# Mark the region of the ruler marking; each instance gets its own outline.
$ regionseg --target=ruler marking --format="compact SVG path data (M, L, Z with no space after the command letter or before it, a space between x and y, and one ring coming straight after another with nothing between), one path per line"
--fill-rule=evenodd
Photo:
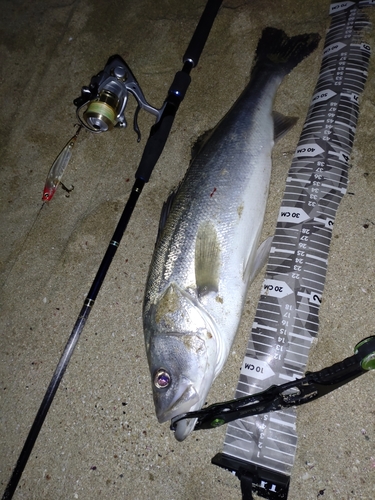
M289 372L293 373L293 376L295 376L295 379L302 378L304 374L304 371L298 368L300 367L296 366L290 367L284 366L282 367ZM296 365L301 364L303 363L298 363L296 360Z
M285 370L293 375L292 376L292 378L288 380L290 381L293 381L303 378L304 373L300 366L291 366L293 367L285 367ZM300 365L303 364L296 361L296 365ZM281 374L279 378L282 379L282 378ZM306 363L306 361L303 362Z
M299 377L297 376L290 376L282 374L280 374L279 377L279 379L283 380L292 381L296 380Z
M322 274L315 271L317 270L313 270L305 269L305 272L309 274L310 275L314 275L316 277L320 277L324 279L325 279L326 274L325 272ZM319 266L314 266L314 264L312 263L310 263L310 266L318 267ZM327 269L325 268L321 268L325 271Z
M298 311L302 313L307 314L310 316L308 317L315 316L318 318L318 312L315 312L311 311L311 309L308 305L301 302L297 302L298 306Z
M259 306L257 309L256 314L259 314L260 312L264 312L267 314L275 314L279 316L280 312L279 311L279 306L278 309L273 310L273 308L277 307L277 305L268 302L264 300L260 303L264 306L268 306L263 309ZM268 318L271 322L275 322L275 320ZM261 316L258 319L262 320L265 318ZM255 320L253 324L254 326L254 323L258 323ZM255 319L257 319L257 315L256 317L255 315Z
M295 243L285 242L279 241L278 240L277 245L284 246L284 247L287 246L295 248ZM288 249L284 249L286 248L279 249L274 247L275 248L275 252L278 251L284 252L286 253L290 253L292 252ZM297 240L297 238L293 236L289 237L296 240ZM292 251L294 251L293 249Z
M247 442L247 439L239 436L238 435L234 435L230 433L228 433L228 436L231 437L235 438L237 440L243 441ZM249 432L247 433L253 434L253 432Z
M295 246L295 242L298 238L298 236L294 236L293 234L288 235L280 234L276 233L272 242L278 245L289 246L293 247ZM281 238L286 238L289 240L295 240L291 242L289 241L282 241Z
M259 332L254 332L258 335L256 336L263 337L269 339L273 339L274 337L270 335L267 335L269 336L263 334ZM259 341L256 343L260 344L261 343ZM265 344L261 344L262 345L267 345Z
M321 293L320 289L315 288L311 287L311 291L317 293ZM303 292L298 291L297 294L302 296L302 294Z
M256 344L261 345L267 347L271 347L270 344L265 344L255 340L253 340L253 343ZM261 354L264 354L260 351L257 351Z
M316 274L317 276L321 276L316 271L312 271L309 267L321 267L319 268L324 269L316 263L318 262L322 262L326 264L328 263L328 258L325 259L317 255L312 255L311 253L308 257L311 260L307 260L307 258L306 258L305 265L305 272L311 274ZM323 250L319 251L324 255L328 256L328 252L326 252ZM307 257L307 254L304 256ZM324 275L325 277L325 272Z
M280 464L284 464L290 466L292 465L292 463L283 461L266 455L263 456L270 461L279 463Z
M300 349L304 349L309 350L311 346L312 345L306 345L295 342L293 342L290 338L288 345L289 343L290 347L295 346L299 348ZM295 353L297 354L304 357L307 355L305 354L303 354L299 351ZM296 351L292 351L292 349L286 349L286 352L291 353Z
M312 237L310 242L310 246L309 250L315 250L313 251L328 256L328 253L329 243L323 243L317 239L313 238ZM314 247L314 249L311 245L311 243L315 243L317 245L327 247L327 249L321 249ZM322 234L322 237L329 239L328 237L324 237Z
M289 276L289 273L280 273L280 271L270 271L270 273L278 275L280 274L280 275L282 274L286 276ZM279 269L283 268L290 269L290 266L285 265L281 264L280 264L276 267ZM286 259L283 259L283 261L286 261ZM293 259L289 259L290 261Z
M289 453L285 451L283 451L277 448L274 448L270 446L266 446L265 448L271 451L273 451L277 453L281 453L283 455L293 456L294 458L294 453ZM272 441L276 442L280 442L282 444L286 444L285 442L279 441L275 439ZM293 447L295 447L297 446L292 444L292 443L288 444ZM276 458L275 460L277 460ZM279 459L278 461L280 461Z
M318 230L322 238L323 236L329 240L330 240L332 235L332 231L333 221L330 219L328 220L332 222L332 226L327 226L327 218L323 219L314 218L314 222L318 221L325 225L324 226L313 224L313 229L317 232ZM317 214L317 215L321 215L323 216L326 214L318 209ZM327 232L327 235L323 234Z
M334 190L341 191L344 189L347 190L338 185L339 186L334 186L333 184L329 184L323 183L322 182L321 187L326 187L330 189L330 190ZM335 195L338 196L340 195ZM343 192L342 194L344 194Z
M336 120L335 124L336 126L339 125L345 128L346 129L353 129L355 133L356 129L355 125L354 125L352 120L350 120L349 118L348 123L342 121ZM344 110L343 111L344 113Z
M303 377L303 370L299 369L299 367L293 366L294 367L286 366L284 363L283 368L284 370L292 373L296 380ZM296 364L300 364L302 363L298 363L296 360Z
M323 258L313 254L306 253L306 257L323 262L326 264L328 263L328 259L327 258ZM317 264L313 263L311 263L309 264L315 266L319 267L323 268Z
M294 421L294 426L295 424L296 416L294 410L291 411L291 409L283 409L276 412L279 415L283 415L287 418L295 420Z
M306 331L306 327L300 327L296 325L294 325L295 330L296 329L300 329L304 331ZM314 322L311 320L309 320L309 324L319 326L319 323L318 322Z
M227 446L237 449L242 450L244 449L240 447L235 445L232 443L226 443ZM234 456L238 458L242 459L243 457L239 455L236 455L232 453L232 456Z
M271 422L279 425L289 427L295 430L295 424L287 422L284 421L275 417L271 416L269 419ZM276 412L271 414L272 415L279 413L280 412Z
M315 269L311 270L306 267L305 272L309 274L309 275L313 275L317 277L321 277L325 278L327 266L323 267L324 266L320 266L317 264L312 263L314 262L310 262L309 265L311 267L317 268L320 270L322 270L322 273L317 272L317 269Z
M254 391L258 391L259 389L259 385L257 384L248 382L241 379L240 382L240 383L252 388ZM241 377L244 378L249 378L249 376L244 376L241 372ZM242 393L249 394L239 389L237 390L240 392L244 392ZM252 357L250 356L246 355L249 357Z
M264 325L261 323L259 324L256 320L254 325L254 322L253 325L252 329L255 330L258 328L260 328ZM273 323L274 325L278 325L279 321L268 317L267 320L269 323ZM264 316L256 316L260 313L259 309L257 309L255 317L255 319L260 319L258 320L262 321L264 320ZM279 315L280 317L280 314L275 311L266 311L268 316L270 313ZM273 338L273 336L271 336L264 334L264 336L269 336L267 337ZM266 330L269 330L269 328L266 328ZM276 329L278 328L274 327L272 327Z
M308 340L308 341L312 342L313 339L311 337L305 336L291 332L291 335L304 340ZM300 318L296 318L294 319L298 319Z
M307 277L303 278L306 279L304 280L310 283L318 284L322 285L323 283L321 281L317 281ZM320 292L322 291L320 288Z
M253 325L253 329L255 329L257 328L274 332L278 331L277 330L277 328L273 327L263 324L254 322Z
M262 297L260 301L258 302L258 306L257 310L261 310L261 306L262 307L266 308L263 310L267 311L267 310L274 313L279 313L280 309L280 305L275 300L275 299L269 296L262 294L261 297Z
M275 233L274 239L273 240L273 244L278 246L273 246L271 249L271 255L276 251L278 250L283 251L290 251L289 249L284 247L292 247L292 252L295 246L295 242L298 238L296 236L292 235L288 235L288 236ZM280 238L288 238L289 241L284 241ZM283 247L279 249L278 247Z
M255 358L258 354L260 356L264 356L264 352L259 350L254 347L253 349L249 349L249 354L250 352L249 356L251 356L251 352L253 352L255 354Z
M293 251L294 252L285 251L287 250L282 251L278 250L277 253L279 253L284 254L284 255L272 255L271 254L270 259L279 260L281 260L286 263L288 262L292 262L294 260L290 257L285 257L285 255L286 254L290 255L296 253ZM291 268L290 267L290 264L288 267L287 263L284 267L282 264L279 264L283 267Z
M252 388L254 391L254 392L259 390L259 387L256 385L246 382L242 381L241 383L247 386ZM238 392L241 392L247 395L248 395L248 392L247 392L237 389Z
M284 230L286 230L286 234L280 235L277 236L291 239L297 239L299 231L291 227ZM281 214L281 211L287 211L288 207L281 207L280 212ZM297 234L292 234L295 233Z
M264 311L268 311L277 313L280 309L280 307L277 303L271 302L269 296L267 301L267 299L266 296L262 295L262 298L258 303L257 311L263 310L264 309L260 309L262 305L265 308Z
M233 431L244 434L253 434L253 432L254 431L250 430L249 426L252 426L253 428L253 423L247 419L242 419L239 423L238 425L232 425Z
M279 434L284 434L288 436L296 438L295 434L294 434L284 431L274 428L273 429L270 425L270 430L273 431L277 432L278 434L281 433Z
M284 277L289 277L289 273L286 273L278 271L269 271L269 275L270 274L276 275L282 277L286 276ZM280 267L279 265L278 267Z
M273 311L265 309L260 309L258 308L256 312L255 320L256 319L263 320L264 317L262 316L258 316L259 313L264 312L268 315L270 315L270 314L279 316L279 312L277 311ZM268 320L274 323L278 323L278 320L273 320L275 319L268 318Z

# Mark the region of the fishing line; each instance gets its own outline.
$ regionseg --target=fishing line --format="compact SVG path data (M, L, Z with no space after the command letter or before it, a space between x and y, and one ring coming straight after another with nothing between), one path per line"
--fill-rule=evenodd
M20 255L22 251L33 231L39 219L40 214L42 210L44 207L45 203L42 203L42 204L38 210L36 215L32 223L30 228L27 231L19 246L19 250L16 253L14 260L2 282L1 287L5 287L8 280L11 275L14 268L19 260Z

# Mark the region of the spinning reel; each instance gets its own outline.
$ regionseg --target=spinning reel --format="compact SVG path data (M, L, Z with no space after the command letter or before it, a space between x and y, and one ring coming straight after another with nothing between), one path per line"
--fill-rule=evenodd
M76 111L77 117L81 125L91 132L96 133L105 132L111 130L115 127L121 127L125 128L127 124L125 116L125 111L128 99L129 92L134 96L137 101L138 106L134 115L134 122L133 127L138 136L139 143L141 136L137 120L140 109L143 109L156 117L156 123L160 120L163 108L159 109L153 107L147 102L141 89L133 73L123 59L118 55L113 55L108 60L106 65L103 70L96 75L92 77L89 86L83 86L81 90L81 96L75 99L73 102L77 109Z

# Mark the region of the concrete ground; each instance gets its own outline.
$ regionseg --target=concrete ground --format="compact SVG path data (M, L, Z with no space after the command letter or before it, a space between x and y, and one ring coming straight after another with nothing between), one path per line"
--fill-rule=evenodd
M55 156L74 132L75 110L72 101L113 53L121 54L135 73L149 102L160 107L204 7L205 0L115 0L99 1L77 0L1 0L0 30L2 124L0 185L1 193L1 379L0 480L4 489L128 196L153 117L142 112L139 120L144 139L138 145L131 127L134 101L128 106L129 128L96 136L82 131L63 182L75 185L70 197L60 188L51 203L39 212L45 178ZM260 32L266 26L281 27L290 34L317 31L324 37L329 21L329 0L277 0L224 0L198 67L192 71L192 83L178 113L167 146L143 192L29 460L14 498L45 500L73 499L240 500L239 479L209 462L221 448L226 428L195 433L182 443L176 441L167 424L159 425L155 417L143 341L141 308L145 281L155 239L161 205L188 167L190 149L197 137L217 123L244 87ZM375 62L372 57L368 81L362 99L352 159L349 189L339 207L332 241L318 337L311 352L308 368L314 371L352 354L355 343L375 332L374 286L375 238L375 162L374 158ZM299 443L291 481L289 499L373 500L375 496L375 416L374 373L369 373L325 398L297 410ZM317 51L286 78L277 97L276 110L301 118L298 124L275 148L273 174L264 237L273 233L287 174L319 72L323 42ZM209 394L209 403L232 398L262 282L261 276L252 285L241 328L228 363ZM375 47L375 27L365 37Z

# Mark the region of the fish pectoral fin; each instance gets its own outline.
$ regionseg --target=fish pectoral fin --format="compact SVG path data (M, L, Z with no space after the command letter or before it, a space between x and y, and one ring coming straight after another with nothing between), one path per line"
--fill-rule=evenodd
M220 244L218 238L216 229L210 221L208 221L201 224L198 230L195 247L195 277L198 296L200 297L210 292L217 292L218 290L220 262Z
M244 270L244 281L250 284L255 278L259 272L263 267L266 264L271 247L273 236L272 236L263 241L259 247L256 253L254 260L250 256Z
M282 137L295 125L298 120L298 117L292 117L286 116L274 110L272 114L274 123L274 141L276 142Z

